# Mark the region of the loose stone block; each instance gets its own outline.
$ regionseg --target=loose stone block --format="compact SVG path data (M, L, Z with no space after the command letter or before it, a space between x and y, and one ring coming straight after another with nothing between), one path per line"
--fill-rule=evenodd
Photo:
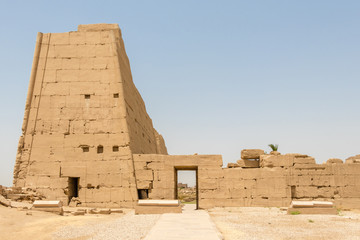
M290 155L261 155L260 162L260 167L289 167L293 166L295 157Z
M6 199L1 195L0 196L0 204L6 207L10 206L11 205L11 201Z
M247 168L259 168L259 161L257 160L251 160L241 159L237 161L237 164L240 166L238 167Z
M116 213L123 213L123 210L119 209L110 209L111 213L111 214Z
M35 202L34 200L33 207L37 208L46 207L61 207L63 206L61 201L55 200L54 201L36 200Z
M243 149L241 152L241 159L260 159L260 155L264 155L264 150L258 149Z

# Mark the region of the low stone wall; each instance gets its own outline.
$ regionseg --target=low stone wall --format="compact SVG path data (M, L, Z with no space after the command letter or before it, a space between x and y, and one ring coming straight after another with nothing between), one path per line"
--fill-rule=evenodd
M149 199L171 199L175 197L175 172L176 168L197 167L198 171L198 192L199 208L238 206L257 206L276 207L289 206L292 199L313 200L327 200L334 201L336 206L346 208L359 208L360 198L360 164L346 164L338 163L316 164L315 159L309 156L300 154L272 155L261 155L259 160L259 167L247 168L249 167L221 168L221 156L215 155L172 156L166 155L148 155L134 155L137 184L138 189L145 188L149 190Z

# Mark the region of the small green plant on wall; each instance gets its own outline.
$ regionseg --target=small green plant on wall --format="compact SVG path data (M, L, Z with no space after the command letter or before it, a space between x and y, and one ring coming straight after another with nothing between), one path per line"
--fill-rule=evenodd
M278 144L271 144L267 145L273 150L271 151L277 151L278 149Z

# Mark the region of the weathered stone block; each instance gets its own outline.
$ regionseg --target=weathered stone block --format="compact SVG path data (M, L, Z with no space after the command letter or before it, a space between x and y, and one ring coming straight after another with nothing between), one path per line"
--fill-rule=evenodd
M77 53L76 57L81 58L92 58L96 57L96 49L95 45L77 45Z
M154 179L153 175L153 171L151 170L137 170L136 172L136 176L137 180L142 181L146 180L151 181L155 180Z
M329 164L341 164L344 162L340 159L336 158L332 158L328 159L326 163Z
M83 164L79 164L80 166L68 166L64 164L61 167L61 176L66 177L80 177L82 178L86 176L87 170L85 166L81 166Z
M295 157L290 155L277 155L279 156L273 155L261 155L260 160L260 167L289 167L293 166Z
M47 58L46 65L46 70L57 70L62 69L62 63L63 59L61 58Z
M345 163L349 164L354 163L358 163L359 165L360 161L360 155L357 155L350 157L345 160Z
M84 43L87 44L93 44L93 45L102 43L101 38L101 32L96 32L90 31L92 32L85 32L85 39Z
M241 152L241 159L260 159L260 155L264 155L264 150L258 149L243 149Z
M96 189L96 188L94 189L85 189L86 195L86 201L89 202L110 202L111 200L111 190L108 188L102 188Z
M295 169L311 170L313 169L314 170L322 170L326 169L326 165L310 164L296 164L294 165Z
M240 166L238 167L247 168L259 168L259 161L257 160L253 160L241 159L237 161L237 164Z
M139 181L138 179L137 184L137 188L140 189L151 189L153 185L152 182L153 181L144 181L146 180Z
M69 45L55 45L55 57L58 58L66 58L77 57L78 55L78 50L77 46Z
M29 167L29 175L41 175L52 176L56 175L58 176L60 172L60 163L56 162L41 162L37 161L39 162L33 162Z
M239 164L235 163L228 163L227 168L236 168L240 167Z
M68 45L70 43L69 40L69 36L70 36L69 32L64 32L66 33L51 33L50 40L50 44L55 45Z
M199 188L202 189L217 189L218 187L218 182L216 180L212 179L208 179L205 181L200 181L199 179Z
M294 164L316 164L316 162L314 158L312 157L301 157L295 156L294 160Z

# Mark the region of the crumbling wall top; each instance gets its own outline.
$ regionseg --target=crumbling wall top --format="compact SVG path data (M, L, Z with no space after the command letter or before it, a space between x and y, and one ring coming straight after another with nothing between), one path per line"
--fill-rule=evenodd
M84 25L78 25L78 31L84 32L89 31L103 31L114 30L118 30L120 29L118 25L119 24L86 24Z

